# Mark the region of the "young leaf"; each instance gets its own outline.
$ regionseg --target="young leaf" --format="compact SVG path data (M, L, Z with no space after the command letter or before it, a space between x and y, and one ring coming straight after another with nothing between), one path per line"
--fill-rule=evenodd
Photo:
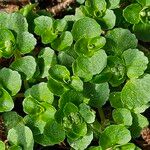
M6 29L0 29L0 57L2 57L2 56L6 58L7 58L11 57L14 51L14 48L15 40L14 36L10 30Z
M118 86L125 81L126 77L126 70L125 65L123 60L116 56L109 56L107 62L108 60L107 66L108 64L108 70L111 74L111 76L109 80L108 80L111 85L111 86L116 87Z
M56 95L60 96L61 95L66 91L68 90L64 85L62 82L58 82L58 81L50 77L49 76L48 83L48 87L53 94Z
M137 3L134 3L130 5L125 8L123 12L123 16L125 17L126 21L127 21L132 24L136 24L139 23L140 19L140 15L139 14L142 9L142 6L141 5Z
M7 15L9 15L7 19L8 19L7 22L7 28L9 28L9 29L14 31L19 34L23 32L28 31L28 24L26 18L21 14L17 12L13 13Z
M9 94L4 88L0 87L0 112L4 112L12 110L14 106L14 103L12 98Z
M32 34L28 32L23 32L17 35L17 47L19 51L21 54L25 54L31 52L34 48L36 44L36 40Z
M97 0L89 1L91 0L86 0L85 5L87 7L93 11L96 10L94 11L98 12L99 16L101 16L106 10L106 6L107 4L105 0Z
M110 95L109 100L112 107L117 108L123 108L124 106L124 105L121 99L121 92L112 92Z
M130 109L134 109L138 107L142 107L141 106L146 104L150 101L149 96L150 98L150 75L148 74L146 75L142 78L138 79L132 79L127 82L123 88L121 94L121 99L126 108Z
M50 76L49 75L49 73L48 72L51 66L55 65L57 62L55 53L51 48L47 47L46 47L44 48L40 51L40 52L38 56L38 63L40 67L41 72L41 76L42 78Z
M51 17L45 16L41 16L37 17L34 21L35 25L35 33L40 36L41 36L42 40L43 43L46 44L47 44L53 41L57 36L53 31L52 27L53 25L53 21Z
M11 144L12 145L17 145L21 146L24 150L33 150L34 142L34 141L33 137L32 132L27 126L22 125L18 125L14 127L8 131L8 135L7 137L9 141Z
M58 144L64 140L65 138L65 132L62 126L55 121L56 120L52 120L50 121L46 124L46 125L44 129L44 133L48 138L49 140L50 138L51 144L51 145Z
M137 42L137 40L134 34L133 34L127 29L119 28L115 28L115 29L108 31L108 33L106 35L106 46L105 48L108 52L108 50L110 51L111 49L111 55L113 51L114 54L121 55L123 52L124 51L131 48L132 49L136 48L138 40Z
M25 56L23 57L18 59L11 64L10 67L11 68L19 72L22 76L23 80L27 79L25 80L27 80L31 79L36 71L36 62L34 57L30 56Z
M70 82L71 87L77 91L81 92L82 90L83 92L83 84L82 80L78 77L76 76L72 76L71 79L71 84Z
M80 19L74 23L72 30L72 32L71 30L74 40L76 41L81 38L85 37L88 38L92 38L100 35L102 31L101 32L101 28L100 26L94 19L86 17L85 17L81 19Z
M109 97L109 92L110 92L108 83L104 82L106 83L94 84L88 83L84 83L84 95L88 98L90 99L89 104L94 107L99 108L105 104Z
M66 31L67 27L67 21L64 19L58 19L54 20L54 22L53 27L55 32L58 33Z
M137 78L143 74L144 74L145 69L146 70L148 62L148 58L145 56L143 55L145 54L137 49L129 49L125 51L124 51L123 55L122 55L125 61L125 63L127 70L127 76L130 78Z
M108 29L106 30L111 29L115 26L116 21L116 17L113 11L114 10L111 10L107 9L104 16L100 19L100 22L103 29Z
M74 140L68 139L68 142L70 146L76 150L82 150L86 149L91 142L93 138L93 132L92 131L88 131L88 133L84 136L76 140Z
M119 8L119 6L120 0L106 0L106 1L108 5L109 9L114 9Z
M12 71L11 69L7 68L2 68L0 71L0 81L6 90L8 90L9 93L13 96L17 94L21 88L21 85L22 83L20 74L16 71Z
M59 51L64 51L69 48L72 44L73 42L73 38L71 32L67 31L66 31L62 33L61 36L56 39L51 43L51 47L56 50Z
M71 102L77 106L78 106L83 102L83 98L84 98L82 94L81 93L74 90L68 90L70 91L66 91L61 97L59 101L59 107L62 108L69 102Z
M143 128L147 127L149 124L149 122L146 117L140 114L138 114L132 113L133 121L133 123L131 127L129 128L131 132L132 137L135 138L139 137L141 132Z
M90 58L81 56L76 59L76 60L73 64L73 70L74 74L82 78L84 78L85 81L88 81L92 79L92 75L94 75L98 74L106 67L107 61L107 56L104 50L100 50L96 52L95 52L93 56L91 57Z
M120 144L118 145L123 145L128 143L131 139L130 131L127 129L122 125L111 125L107 127L106 127L104 131L102 133L100 137L100 144L104 150L105 149L110 148L114 146Z
M70 102L66 103L66 104L63 109L63 112L65 116L69 116L71 112L72 113L78 113L78 107L71 102Z
M131 126L132 124L132 118L131 113L128 109L122 108L116 108L118 109L114 109L112 114L114 121L118 124L122 124L126 126Z
M70 73L68 69L64 66L60 65L54 65L56 66L52 66L49 71L50 76L54 79L58 81L67 83L70 79Z
M94 122L95 120L95 112L92 110L91 110L89 106L84 103L81 103L79 106L79 112L83 118L84 118L85 122L89 123L89 124Z
M47 83L42 82L40 83L35 85L30 88L25 92L25 96L28 97L26 96L31 96L37 100L40 101L46 102L50 104L52 104L54 99L53 95L47 86Z

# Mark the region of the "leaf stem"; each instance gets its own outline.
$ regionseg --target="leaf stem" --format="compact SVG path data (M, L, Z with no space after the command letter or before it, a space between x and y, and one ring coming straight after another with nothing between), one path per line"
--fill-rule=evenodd
M104 123L106 119L102 108L103 107L99 108L98 109L98 110L101 121L102 125Z
M29 87L29 85L27 81L28 80L24 80L24 87L26 91Z

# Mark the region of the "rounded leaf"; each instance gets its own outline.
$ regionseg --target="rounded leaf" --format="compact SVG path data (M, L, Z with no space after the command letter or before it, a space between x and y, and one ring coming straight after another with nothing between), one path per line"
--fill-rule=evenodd
M105 149L110 148L116 145L123 145L128 143L131 139L130 131L127 129L122 125L111 125L107 127L106 127L104 131L102 133L100 139L100 144L104 150Z
M102 31L101 32L101 28L100 26L94 19L86 17L85 17L81 19L80 19L74 23L72 30L72 33L74 40L78 41L77 40L84 37L88 38L92 38L100 35Z
M22 83L20 74L16 71L14 71L8 68L2 68L0 71L0 81L6 90L8 90L9 93L13 96L17 94L20 90L21 89L21 85Z
M28 80L31 79L36 71L36 62L34 57L30 56L25 56L23 57L18 59L13 62L10 67L15 70L19 72L22 76L23 79L26 80L24 79Z
M136 24L139 23L140 19L140 11L142 10L142 6L141 5L137 3L134 3L130 5L125 8L123 12L123 16L125 17L126 21L127 21L132 24Z
M118 109L114 109L112 114L114 121L118 124L122 124L126 126L131 126L132 124L132 118L131 113L128 109L122 108L116 108Z

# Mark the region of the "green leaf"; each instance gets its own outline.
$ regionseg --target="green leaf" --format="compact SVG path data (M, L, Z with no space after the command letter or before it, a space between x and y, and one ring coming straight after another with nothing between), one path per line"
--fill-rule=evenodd
M71 87L77 91L81 92L82 90L83 92L83 84L82 80L78 77L76 76L72 76L71 79L71 84L70 82Z
M74 90L71 90L67 91L63 94L59 100L59 107L62 108L69 102L71 102L77 106L79 106L83 101L83 95L81 93Z
M71 67L70 68L72 67L72 64L74 61L73 55L72 57L70 53L69 52L71 51L69 50L66 52L60 52L58 55L58 59L60 64L66 66L67 68ZM68 53L69 53L70 54L68 54Z
M74 48L77 53L77 54L82 56L83 55L91 57L93 55L94 55L95 52L98 51L105 45L106 41L104 37L100 36L99 37L89 38L82 38L77 41L74 46Z
M53 21L51 17L45 16L41 16L37 17L35 20L34 18L35 27L35 31L34 31L37 35L41 36L42 40L42 43L47 44L52 42L57 36L53 31L52 27L53 25Z
M131 113L128 109L122 108L116 108L118 109L114 109L112 114L114 121L118 124L122 124L126 126L131 126L132 124L132 118Z
M110 76L109 83L110 83L112 87L116 87L118 86L125 81L126 77L126 70L125 65L123 60L116 56L109 56L108 59L108 64L107 62L108 68L108 70L111 74L111 78Z
M123 11L123 15L126 20L127 21L132 24L136 24L139 23L140 19L140 15L139 14L142 9L142 6L141 5L137 3L134 3L126 7Z
M95 120L95 112L92 110L91 109L89 106L84 103L81 103L79 106L79 112L86 122L89 123L89 124L94 122Z
M92 74L90 70L92 68L91 65L91 64L88 58L84 56L80 57L78 57L74 62L72 66L73 72L74 75L77 76L78 76L82 79L84 79L84 81L90 81L91 80L93 75Z
M67 27L67 21L64 19L58 19L54 20L54 22L53 27L56 33L58 33L66 31Z
M49 76L48 83L48 87L50 90L54 95L58 95L59 96L63 94L67 89L62 82L58 82L58 81L50 77Z
M74 141L80 138L85 136L87 133L87 124L84 122L80 123L80 122L76 124L73 124L72 122L71 130L66 129L68 130L68 131L67 135L68 139L74 140Z
M145 56L143 55L145 54L137 49L129 49L125 51L124 51L123 55L122 55L125 61L125 63L127 70L127 76L130 78L137 78L143 74L144 74L145 69L146 70L148 62L148 58Z
M42 102L46 102L50 104L52 104L54 99L54 96L53 95L47 86L47 83L41 82L41 83L34 85L25 92L25 96L28 97L26 96L31 96L35 99Z
M48 72L51 66L55 65L57 62L55 53L51 48L47 47L46 47L44 48L40 51L40 52L38 56L38 64L40 68L41 72L41 76L42 78L50 76L49 75L49 73Z
M10 143L10 144L14 145L18 145L22 147L23 149L24 150L33 150L34 142L32 132L27 126L22 125L18 125L14 127L8 131L8 135L7 137Z
M19 72L22 76L23 80L27 79L25 80L27 80L31 79L34 75L36 71L36 62L34 57L30 56L25 56L23 57L18 59L11 64L10 68L11 68Z
M65 116L69 116L71 112L72 113L78 113L78 107L71 102L70 102L66 103L66 104L63 109L63 112Z
M70 146L76 150L82 150L86 149L91 142L93 138L93 132L91 131L89 131L86 135L76 140L74 140L68 139L68 142Z
M119 149L124 150L137 150L135 145L133 143L129 143L127 144L126 144L122 146L118 146ZM118 148L114 149L117 150L117 149Z
M148 0L135 0L144 7L145 6L149 6L150 5L150 1Z
M134 34L133 34L127 29L119 28L115 28L115 29L108 31L106 35L106 45L105 49L108 51L110 51L111 55L113 51L114 54L121 55L123 52L124 51L131 48L132 49L136 48L137 46L137 42L138 42Z
M21 79L20 74L16 71L12 71L11 69L7 68L6 69L5 67L1 69L0 72L0 81L2 85L3 85L6 90L8 90L9 93L13 96L15 95L20 91L22 82Z
M149 93L150 95L150 75L148 74L146 75L142 78L138 79L132 79L127 82L123 88L121 94L121 99L126 108L133 109L138 108L136 107L141 107L141 106L146 104L150 101L149 97L150 97Z
M129 128L131 132L132 137L135 138L139 137L143 128L147 127L149 124L149 123L148 119L144 116L140 114L138 114L132 113L133 121L133 123L131 127Z
M73 64L73 70L74 74L82 78L84 78L85 81L88 81L92 79L92 75L94 75L98 74L106 67L107 61L107 56L104 50L100 50L96 52L95 52L93 56L89 58L87 57L82 56L81 58L81 56L77 58L75 62Z
M85 6L89 8L89 10L92 9L90 10L95 11L100 15L98 16L102 16L102 15L106 10L106 6L107 4L105 0L97 0L89 1L91 0L86 0L85 5ZM95 15L97 15L96 13Z
M55 121L56 120L53 120L49 121L46 125L44 129L44 133L48 138L51 142L52 145L57 144L58 144L64 140L65 138L65 132L62 126Z
M26 54L32 51L34 48L36 44L36 40L32 34L28 32L23 32L17 35L17 47L20 53L22 54Z
M7 28L9 28L9 29L14 31L19 34L23 32L28 31L28 24L26 19L22 14L15 12L16 13L7 14L9 15L7 19L9 20L7 20L8 24L7 22Z
M124 106L124 105L121 99L121 92L112 92L110 95L109 100L112 107L117 108L123 108Z
M7 27L8 19L9 16L8 13L7 13L3 11L1 11L0 14L0 28L3 29L1 28L6 28Z
M31 14L29 13L38 5L36 4L28 4L26 5L18 11L24 16L26 17Z
M87 149L89 150L102 150L102 147L100 146L92 146Z
M14 146L10 146L9 149L10 150L22 150L22 147L20 146L12 145Z
M93 84L89 83L84 83L84 95L88 98L90 99L89 104L94 107L99 108L105 104L109 97L109 92L110 92L108 83Z
M111 125L107 127L106 127L104 131L102 133L100 137L100 144L102 147L102 149L105 149L110 148L114 146L120 144L118 145L123 145L128 143L131 139L130 131L127 129L122 125Z
M71 32L67 31L66 31L62 33L61 36L56 39L51 43L51 47L56 50L59 51L64 51L70 47L71 47L71 46L73 42L73 38Z
M149 42L150 40L150 35L149 37L150 33L150 24L149 23L145 23L139 22L139 23L134 25L133 27L133 31L139 40L141 40L145 42Z
M7 29L0 29L0 57L2 57L2 56L6 58L8 58L12 56L14 50L15 38L11 31Z
M92 38L100 35L102 31L101 32L101 28L100 26L94 19L86 17L85 17L81 19L80 19L74 23L72 30L72 32L71 30L74 40L78 41L77 40L84 37L88 38Z
M0 141L0 148L1 150L5 150L5 143L2 141Z
M119 8L119 6L120 0L106 0L106 1L108 5L109 9L114 9Z
M14 111L9 111L11 112L6 112L2 114L2 117L7 130L8 131L12 128L18 125L19 124L23 124L23 118Z
M49 71L50 76L54 79L61 82L68 83L70 79L70 73L68 69L64 66L60 65L54 65L56 66L52 66Z
M107 9L104 16L100 19L100 22L103 29L112 29L115 25L116 21L116 17L113 11L114 10L111 10Z

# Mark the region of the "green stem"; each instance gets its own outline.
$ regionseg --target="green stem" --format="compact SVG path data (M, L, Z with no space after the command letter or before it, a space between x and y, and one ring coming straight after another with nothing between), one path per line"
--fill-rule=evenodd
M23 98L24 97L24 93L19 93L14 97L19 98Z
M15 58L16 61L18 59L21 58L21 55L19 51L15 50L14 54Z
M102 108L99 108L98 110L101 121L102 125L104 123L106 119Z
M24 80L24 88L27 90L29 87L28 81L26 80Z

